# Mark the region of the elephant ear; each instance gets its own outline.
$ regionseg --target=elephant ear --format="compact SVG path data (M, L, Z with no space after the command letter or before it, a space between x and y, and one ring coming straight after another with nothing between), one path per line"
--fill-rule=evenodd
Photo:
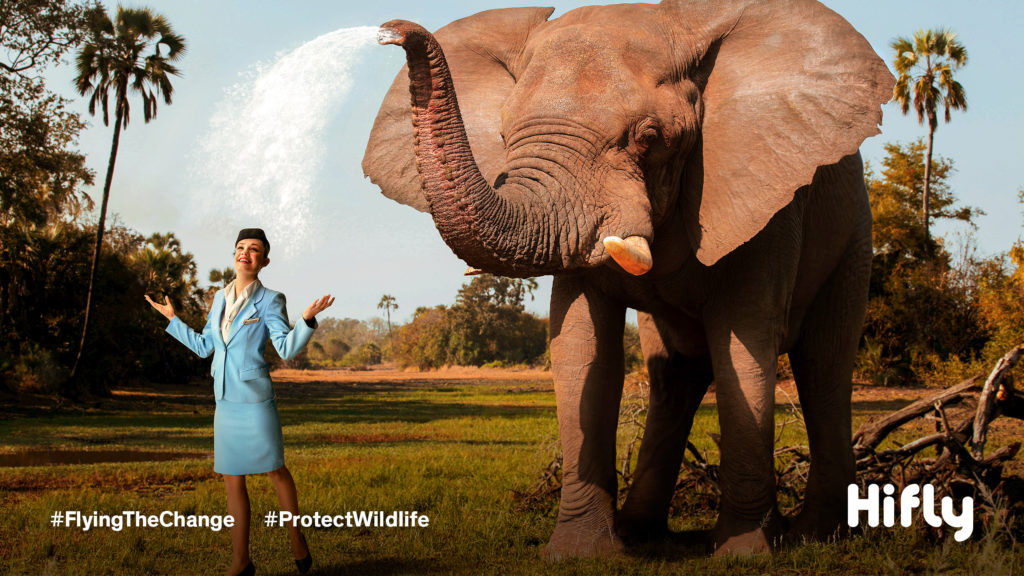
M743 2L712 2L708 0L667 0L660 6L695 46L699 60L694 76L702 91L703 116L700 143L687 168L683 196L687 233L700 261L709 266L755 236L781 208L790 203L799 188L811 182L817 167L832 164L857 151L863 140L880 132L881 108L891 97L894 78L870 45L845 19L814 0L755 0Z
M516 72L521 65L519 61L531 31L551 15L553 8L512 8L485 11L453 22L437 31L435 36L444 51L457 93L463 120L474 157L484 177L493 183L505 162L505 147L500 134L501 122L500 111L516 80ZM407 65L403 66L385 97L372 129L362 163L364 174L380 187L385 196L424 212L429 211L414 158L411 100Z

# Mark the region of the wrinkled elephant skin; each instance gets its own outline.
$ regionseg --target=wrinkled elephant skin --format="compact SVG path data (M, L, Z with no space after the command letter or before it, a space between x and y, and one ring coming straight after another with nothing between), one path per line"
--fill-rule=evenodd
M791 537L827 538L839 531L854 463L850 445L851 372L866 305L871 252L871 221L858 146L878 131L882 107L892 94L892 76L868 44L845 20L813 0L676 1L579 8L550 21L551 8L494 9L454 22L432 35L414 23L392 20L381 27L380 42L403 47L408 61L383 103L364 156L363 169L388 197L431 213L442 238L470 267L518 278L553 273L550 348L565 472L557 525L544 553L549 558L618 554L626 541L662 535L694 413L710 383L715 382L721 432L721 504L713 538L719 554L766 551L786 534L787 523L777 511L773 463L775 370L778 354L789 353L809 434L811 465L803 513L787 524ZM633 485L621 510L616 511L615 437L623 377L622 337L626 308L638 309L642 343L651 378L651 400Z

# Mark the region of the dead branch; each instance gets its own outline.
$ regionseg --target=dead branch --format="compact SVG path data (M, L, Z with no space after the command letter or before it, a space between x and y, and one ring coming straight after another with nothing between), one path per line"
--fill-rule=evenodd
M1024 395L1015 391L1010 371L1024 352L1023 345L1009 352L996 364L977 397L979 374L952 387L917 401L878 420L865 423L852 437L858 483L891 483L901 488L909 484L926 482L936 486L940 498L953 492L972 491L985 502L993 502L991 496L999 487L1004 463L1015 457L1021 448L1020 442L1005 446L987 457L982 455L989 424L1000 415L1024 418ZM622 481L621 498L632 482L632 459L642 439L648 406L646 389L641 385L637 394L628 396L620 413L619 425L632 427L620 470ZM810 465L808 446L786 446L775 451L777 488L799 500L806 484ZM703 486L716 496L720 494L718 466L708 462L692 443L687 443L682 465L683 473L676 483L676 492L689 491ZM557 453L531 492L514 494L519 503L515 510L550 510L561 489L562 458ZM889 449L877 449L892 432L919 418L935 420L935 432ZM922 451L930 447L938 447L938 454L931 458L922 457ZM710 438L720 447L720 435L709 432ZM955 406L956 410L947 414L947 408ZM802 420L795 418L791 421L802 425ZM790 513L801 507L798 501Z
M999 360L986 381L981 393L973 427L973 434L971 442L971 452L975 459L982 458L987 435L988 424L995 415L997 408L997 394L1001 388L1003 379L1016 364L1024 350L1024 346L1018 346Z
M1024 412L1024 399L1014 391L1010 371L1024 352L1024 345L1007 353L996 365L978 394L975 407L974 393L981 374L952 387L917 401L877 421L865 423L853 437L858 483L891 483L901 487L911 483L926 482L936 486L941 495L969 491L982 498L983 508L1000 484L1004 464L1019 452L1020 443L1002 447L988 458L983 458L984 443L990 423L1008 409L1017 413ZM879 446L892 432L918 418L934 419L935 432L888 450L877 450ZM936 458L924 458L920 452L932 446L940 449ZM946 408L962 403L955 419L950 418Z
M969 395L969 391L974 387L981 374L979 374L955 386L930 397L919 400L895 412L882 420L862 426L853 437L854 450L856 454L862 455L872 451L894 430L907 423L933 410L936 404L944 407L962 402Z

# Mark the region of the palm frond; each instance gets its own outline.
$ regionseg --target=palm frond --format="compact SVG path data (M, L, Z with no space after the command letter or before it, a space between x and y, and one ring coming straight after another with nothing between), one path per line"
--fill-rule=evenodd
M122 127L127 128L130 118L129 92L140 94L143 101L144 118L146 122L156 116L158 95L162 94L165 102L170 104L173 91L170 76L180 76L178 69L169 63L179 59L185 52L185 39L175 33L166 18L145 8L127 8L119 5L113 21L101 6L90 17L89 40L83 44L76 60L77 74L73 82L81 95L89 95L90 114L95 114L98 105L102 110L105 125L109 122L108 111L109 92L114 91L115 104L120 112Z
M967 53L966 48L959 43L954 41L948 46L946 54L951 61L955 62L957 69L967 63Z
M912 105L917 115L919 123L924 123L924 119L928 118L930 129L935 129L938 102L943 101L945 122L950 122L950 109L966 109L966 99L963 87L954 79L954 72L966 62L966 49L958 41L955 33L948 29L942 28L937 30L923 29L915 32L912 39L899 37L891 42L890 46L894 51L893 66L898 75L894 90L894 99L899 103L903 113L907 115ZM955 93L951 92L956 85Z

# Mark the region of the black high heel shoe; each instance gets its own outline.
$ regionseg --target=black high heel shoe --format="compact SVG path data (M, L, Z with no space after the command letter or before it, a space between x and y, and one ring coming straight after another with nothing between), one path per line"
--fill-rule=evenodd
M254 576L256 572L254 564L250 561L238 574L237 576Z
M307 553L305 557L301 559L296 559L295 562L297 569L300 574L306 574L310 569L313 562L311 552L304 535L299 535L307 549Z

